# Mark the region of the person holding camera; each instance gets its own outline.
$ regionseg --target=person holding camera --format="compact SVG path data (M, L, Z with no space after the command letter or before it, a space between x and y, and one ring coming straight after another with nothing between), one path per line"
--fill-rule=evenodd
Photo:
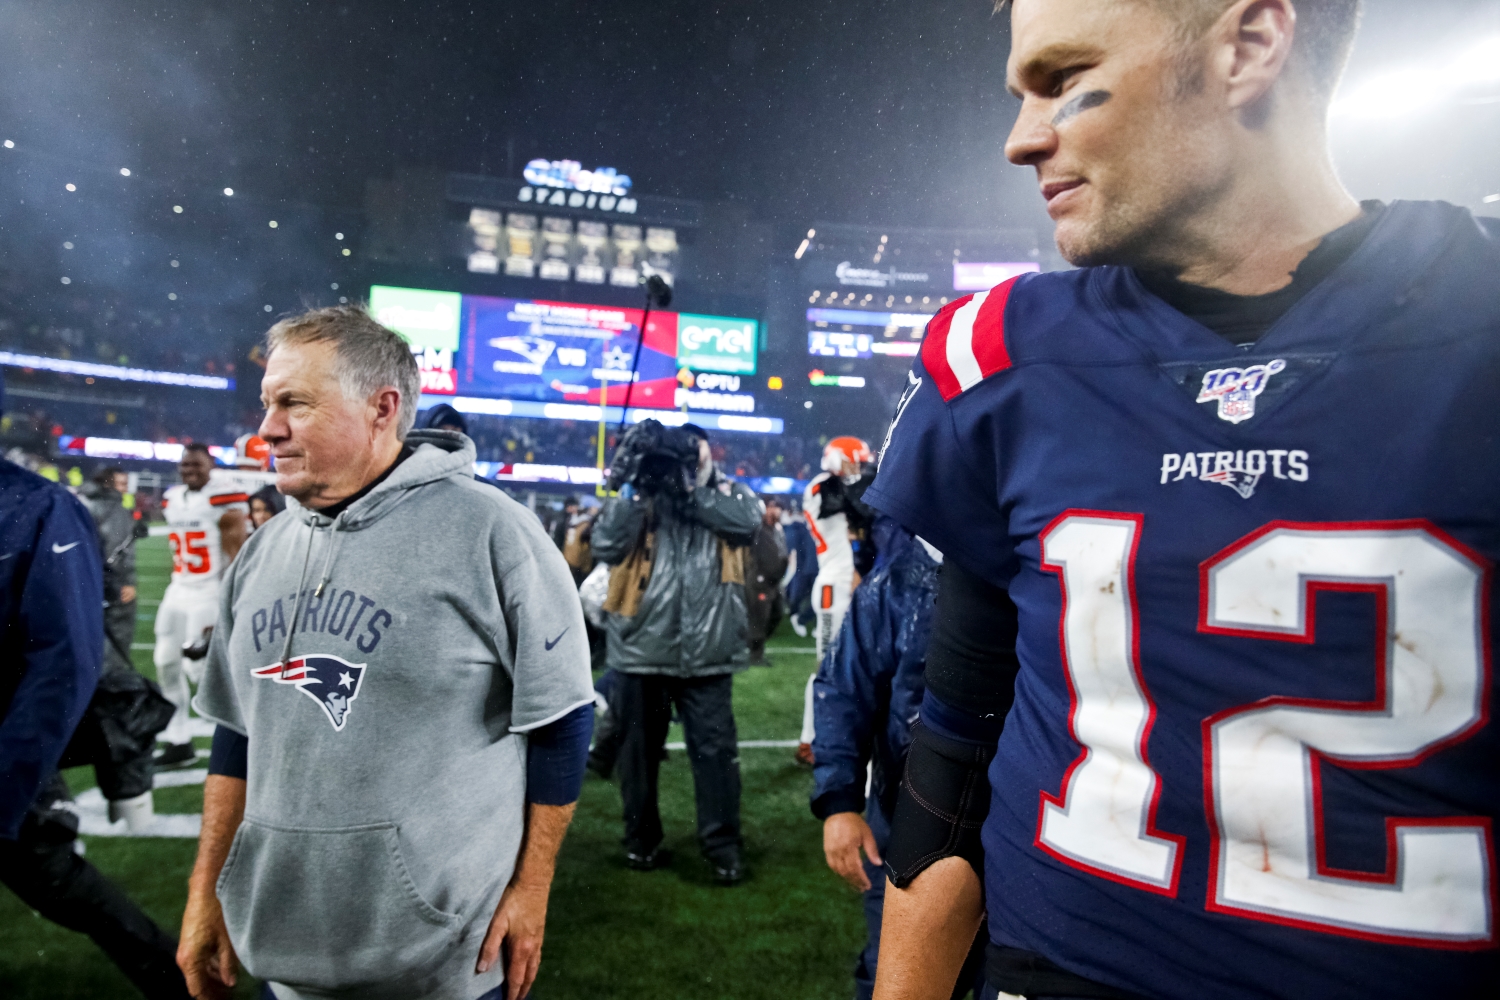
M605 504L593 530L594 557L612 566L607 602L608 664L621 674L612 705L624 734L618 760L627 864L638 870L651 870L669 864L658 807L658 769L674 703L682 721L695 785L699 846L720 884L735 884L745 877L740 834L740 783L736 728L732 710L732 675L746 668L748 619L745 601L745 552L762 518L762 503L749 489L720 475L711 460L707 432L692 424L673 429L647 419L625 435L610 471L610 484L620 495Z

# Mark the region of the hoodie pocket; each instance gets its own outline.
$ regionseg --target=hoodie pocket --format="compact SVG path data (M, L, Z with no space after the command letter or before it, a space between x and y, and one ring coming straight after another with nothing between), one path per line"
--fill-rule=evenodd
M402 858L398 828L393 822L335 829L287 828L246 819L237 833L216 886L229 934L245 967L256 977L298 987L326 990L387 986L420 976L442 962L458 940L463 916L438 910L420 895Z

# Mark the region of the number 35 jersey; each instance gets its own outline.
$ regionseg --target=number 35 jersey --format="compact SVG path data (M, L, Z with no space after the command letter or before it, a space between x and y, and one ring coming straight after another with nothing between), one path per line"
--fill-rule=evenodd
M179 590L201 591L210 596L216 593L225 562L221 545L219 521L228 509L248 513L248 497L242 484L232 478L214 473L203 490L193 491L181 483L166 490L163 503L173 561L171 585Z
M1500 556L1500 250L1487 224L1447 204L1393 204L1361 246L1250 348L1238 349L1147 292L1130 270L1109 267L1023 277L949 305L931 321L867 499L971 572L1008 589L1020 612L1016 696L990 773L994 793L984 835L989 930L996 944L1040 953L1075 974L1145 996L1177 999L1465 997L1498 973L1493 815L1500 804L1500 745L1493 719L1494 563Z

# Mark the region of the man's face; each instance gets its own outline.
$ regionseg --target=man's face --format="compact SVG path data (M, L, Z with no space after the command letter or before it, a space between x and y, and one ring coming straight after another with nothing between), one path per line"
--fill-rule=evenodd
M1015 0L1012 16L1012 50L1008 65L1008 86L1024 103L1005 149L1011 163L1034 166L1063 257L1075 265L1120 264L1169 264L1177 258L1174 224L1212 201L1230 182L1232 151L1226 133L1232 118L1212 98L1213 88L1195 85L1194 69L1173 24L1153 3L1095 0Z
M189 450L184 452L179 464L179 475L183 482L193 491L201 490L209 481L213 464L209 456L199 450Z
M300 501L316 497L332 483L341 482L351 470L368 467L374 451L376 408L368 402L346 400L334 371L335 348L329 342L287 345L274 350L268 361L260 396L266 412L258 433L269 445L275 460L277 490Z
M116 473L112 478L113 482L112 484L115 491L123 494L128 492L129 479L127 473Z
M767 501L764 520L767 525L775 525L780 523L782 509L776 501Z

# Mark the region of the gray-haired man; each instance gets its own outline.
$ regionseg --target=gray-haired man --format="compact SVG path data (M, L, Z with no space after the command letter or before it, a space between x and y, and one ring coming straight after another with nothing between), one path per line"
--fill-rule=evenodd
M554 859L578 794L593 710L582 610L566 566L530 512L472 478L473 443L455 431L410 431L419 389L417 368L405 343L355 308L324 309L278 323L270 332L261 433L276 457L277 489L297 502L254 534L227 575L205 678L195 706L220 726L205 794L203 828L178 957L195 996L221 996L233 982L236 955L280 997L520 998L537 975Z

